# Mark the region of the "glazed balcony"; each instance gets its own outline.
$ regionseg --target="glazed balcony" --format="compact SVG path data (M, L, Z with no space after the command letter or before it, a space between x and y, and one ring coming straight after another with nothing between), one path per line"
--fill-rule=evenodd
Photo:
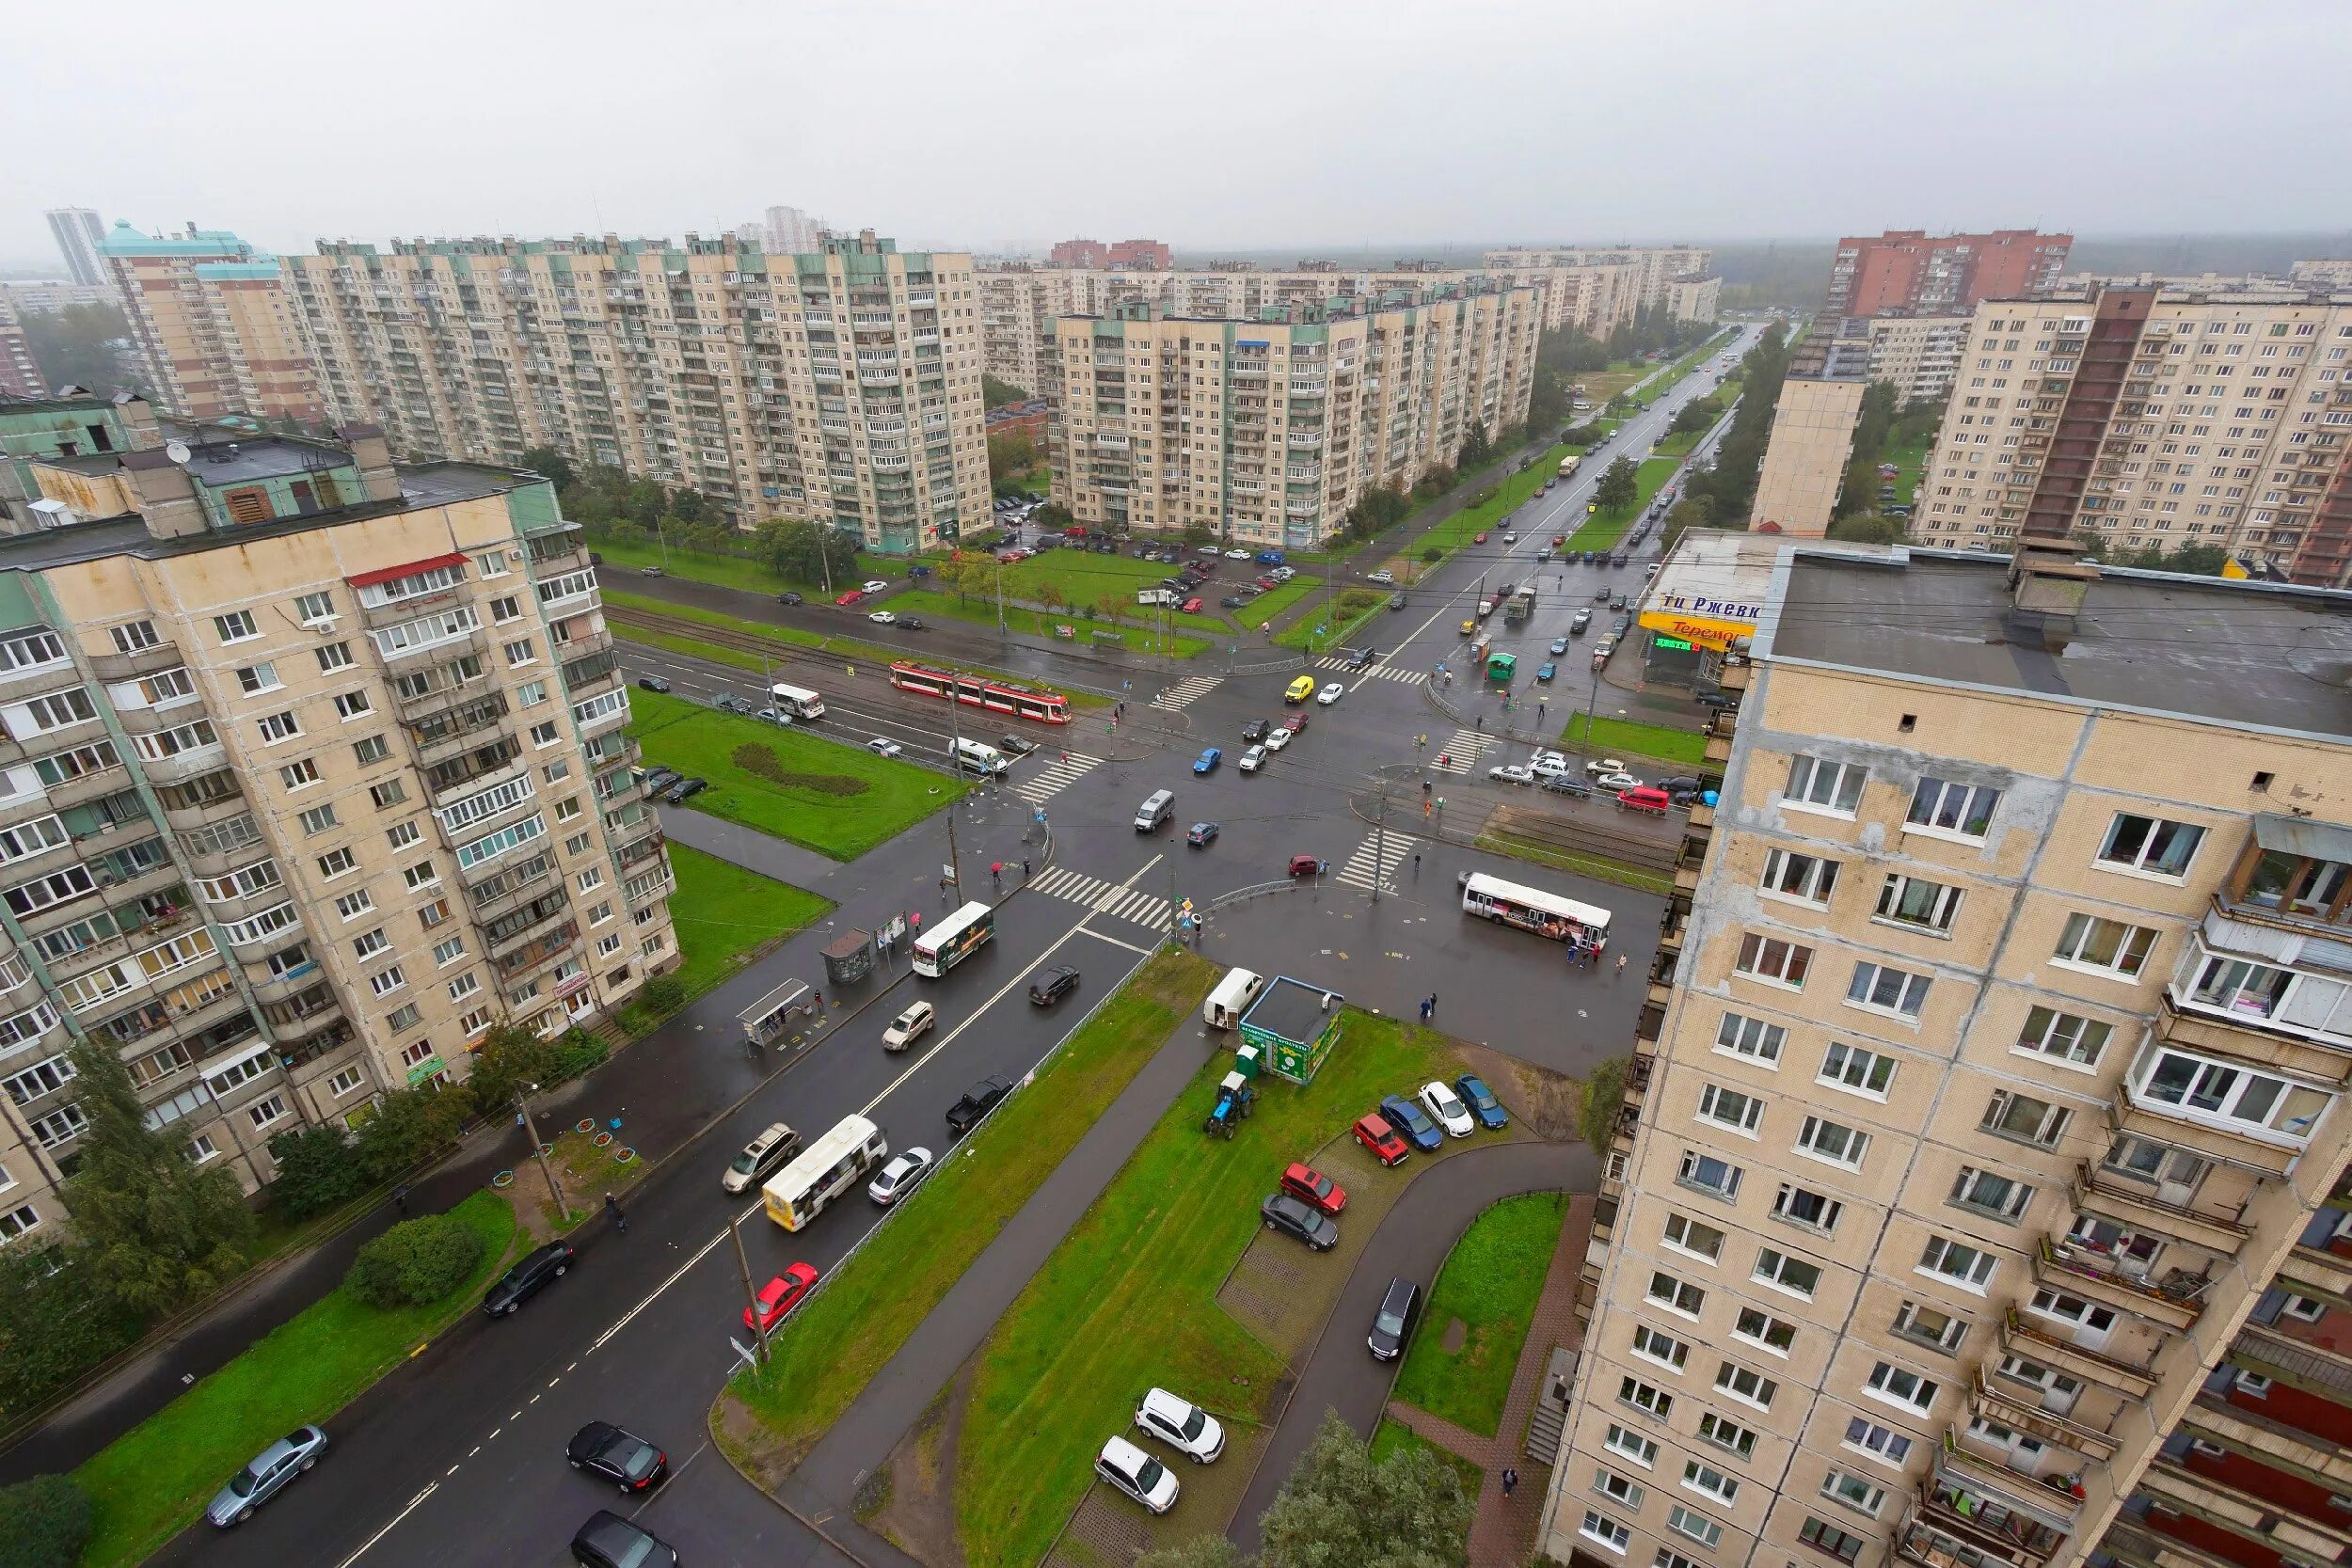
M2173 1274L2156 1284L2118 1270L2111 1262L2052 1234L2040 1238L2033 1261L2035 1278L2043 1285L2092 1300L2176 1331L2190 1328L2203 1313L2201 1291L2211 1281L2201 1276L2186 1280Z
M2233 1212L2222 1213L2212 1206L2184 1206L2161 1200L2150 1189L2123 1180L2105 1169L2084 1161L2078 1164L2073 1192L2078 1209L2111 1219L2132 1228L2153 1228L2224 1257L2235 1257L2251 1230L2237 1218L2244 1206Z
M2298 1145L2283 1144L2204 1120L2185 1118L2168 1106L2137 1098L2126 1084L2110 1102L2107 1120L2112 1131L2178 1147L2207 1159L2269 1178L2281 1178L2293 1169L2302 1150Z
M1986 1509L1982 1494L1970 1487L1947 1483L1932 1474L1920 1481L1916 1498L1899 1528L1896 1539L1897 1555L1930 1568L1979 1568L1979 1564L2009 1563L2017 1568L2039 1568L2063 1550L2072 1529L2056 1528L2005 1507L1998 1513ZM1967 1498L1964 1512L1959 1501Z

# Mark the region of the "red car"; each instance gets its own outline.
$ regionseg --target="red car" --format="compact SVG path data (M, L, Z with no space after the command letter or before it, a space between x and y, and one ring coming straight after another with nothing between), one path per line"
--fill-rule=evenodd
M858 603L863 597L862 591L853 589L841 594L834 602L840 607L848 607Z
M1087 534L1087 529L1082 525L1074 525L1067 528L1063 531L1065 536L1074 538L1084 538Z
M795 1262L782 1275L771 1279L760 1291L757 1298L758 1311L756 1324L752 1307L746 1307L743 1316L747 1328L755 1327L761 1332L772 1331L787 1314L807 1297L819 1278L818 1270L805 1262Z
M1322 865L1318 856L1304 853L1292 855L1288 863L1288 874L1293 877L1317 875Z
M1196 596L1185 599L1179 608L1182 612L1188 613L1195 613L1200 611L1202 605L1202 601L1200 597Z
M1304 710L1294 713L1284 720L1282 727L1295 735L1303 731L1309 724L1309 716Z
M1271 592L1279 586L1279 581L1269 576L1263 576L1255 579L1256 586L1264 592Z
M1474 543L1482 545L1487 542L1487 533L1483 531L1474 534Z
M1280 1189L1327 1215L1337 1215L1345 1208L1346 1193L1327 1176L1303 1164L1291 1164L1280 1180Z
M1352 1133L1356 1141L1377 1158L1384 1166L1393 1166L1402 1163L1409 1155L1409 1147L1382 1116L1376 1115L1364 1116L1353 1125Z
M1565 546L1566 535L1554 535L1551 541L1552 546L1555 549Z
M1018 550L1008 549L997 553L996 558L1001 563L1016 563L1024 558L1023 553Z

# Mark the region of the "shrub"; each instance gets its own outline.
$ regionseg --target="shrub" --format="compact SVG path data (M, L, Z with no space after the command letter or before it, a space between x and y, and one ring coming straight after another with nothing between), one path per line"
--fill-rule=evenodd
M299 1221L335 1207L359 1194L369 1183L356 1146L340 1123L284 1132L270 1139L268 1146L278 1171L270 1187L270 1200L287 1217Z
M640 1000L660 1016L675 1012L685 1005L687 998L684 984L675 974L663 974L648 980L641 992Z
M1420 556L1423 562L1429 563L1436 563L1442 559L1443 552L1439 546L1433 545L1424 547Z
M424 1305L443 1299L466 1281L482 1258L484 1244L480 1234L452 1215L431 1215L400 1223L360 1247L343 1284L364 1302L384 1308Z
M1470 498L1469 505L1471 509L1482 506L1495 499L1498 494L1497 487L1491 485L1483 487Z
M799 787L828 795L848 797L866 793L869 786L866 781L846 775L802 772L787 768L769 745L754 742L736 746L730 759L748 773L788 787Z
M610 1049L602 1037L575 1026L566 1031L557 1041L554 1056L555 1076L563 1082L577 1078L603 1064L610 1056Z
M1605 1160L1613 1144L1629 1065L1629 1058L1611 1058L1598 1064L1586 1083L1581 1130L1589 1146Z
M0 1568L73 1568L92 1530L91 1500L69 1476L45 1474L0 1490Z
M371 1117L358 1128L358 1160L368 1180L378 1183L398 1176L424 1159L453 1146L469 1109L469 1097L425 1088L389 1092L378 1101Z

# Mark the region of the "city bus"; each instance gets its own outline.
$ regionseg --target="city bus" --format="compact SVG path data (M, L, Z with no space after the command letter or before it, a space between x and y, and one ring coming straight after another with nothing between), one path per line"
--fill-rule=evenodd
M761 1192L768 1216L788 1230L801 1229L889 1154L887 1140L876 1125L862 1116L850 1115L822 1135L765 1183Z
M820 694L814 690L777 683L771 686L771 695L773 705L796 720L813 721L823 718L825 709Z
M1612 911L1535 888L1517 884L1482 873L1472 873L1463 880L1463 911L1558 941L1581 941L1600 949L1606 945Z
M993 911L990 905L976 901L967 903L936 927L925 931L914 945L912 964L916 975L939 978L992 939L994 933Z
M1486 673L1489 679L1495 683L1507 685L1514 679L1516 668L1516 657L1508 653L1494 653L1486 661Z

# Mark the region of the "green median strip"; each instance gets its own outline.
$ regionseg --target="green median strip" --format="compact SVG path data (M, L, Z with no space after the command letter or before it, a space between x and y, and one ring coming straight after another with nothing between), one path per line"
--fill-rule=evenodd
M1560 735L1562 742L1608 755L1633 756L1695 768L1704 760L1705 736L1698 732L1605 716L1594 716L1589 721L1583 712L1573 714Z
M1672 877L1646 868L1631 866L1596 854L1562 849L1558 847L1507 832L1490 832L1479 834L1472 842L1476 848L1586 876L1661 896L1673 893Z

